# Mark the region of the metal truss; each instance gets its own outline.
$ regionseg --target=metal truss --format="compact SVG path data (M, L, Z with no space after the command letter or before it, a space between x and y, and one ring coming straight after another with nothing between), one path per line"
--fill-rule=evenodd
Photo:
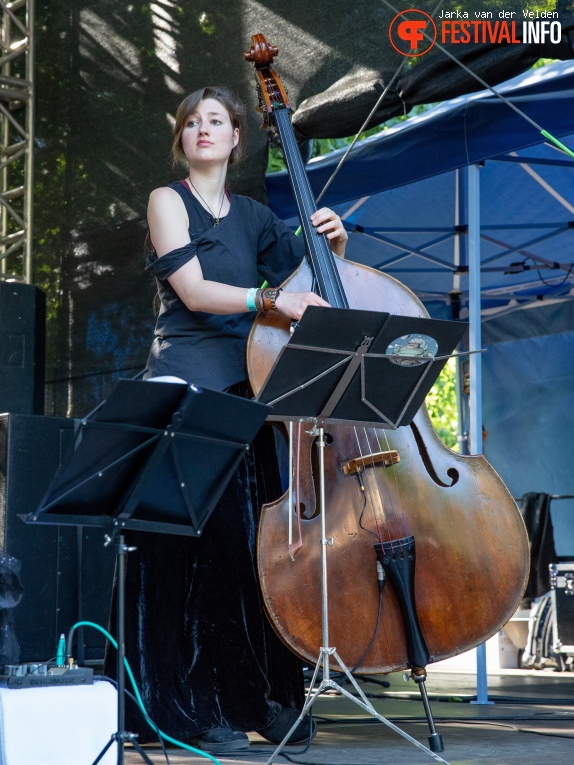
M0 41L0 279L14 279L32 283L33 191L34 175L33 169L34 125L34 0L15 0L11 2L0 1L1 26Z

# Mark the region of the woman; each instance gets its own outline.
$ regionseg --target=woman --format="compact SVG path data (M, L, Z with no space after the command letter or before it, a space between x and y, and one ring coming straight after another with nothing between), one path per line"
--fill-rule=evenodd
M278 744L296 720L303 701L301 666L268 625L260 596L255 565L255 535L261 505L281 494L271 429L263 428L207 523L201 539L137 534L137 552L130 554L127 578L126 653L136 669L149 715L165 733L218 754L248 747L246 732L255 730ZM202 386L239 395L251 395L246 379L245 352L248 333L257 310L272 309L298 320L308 305L328 305L317 294L257 289L263 278L276 288L297 268L304 254L304 244L267 208L251 199L225 191L227 167L240 158L244 108L225 87L208 87L190 94L180 105L175 119L173 157L190 168L187 179L152 191L147 212L152 246L146 269L156 277L161 306L145 375L146 379L169 376ZM310 218L317 231L326 235L335 254L344 255L347 236L340 219L329 209L320 209ZM304 720L291 737L292 744L304 738L310 729Z

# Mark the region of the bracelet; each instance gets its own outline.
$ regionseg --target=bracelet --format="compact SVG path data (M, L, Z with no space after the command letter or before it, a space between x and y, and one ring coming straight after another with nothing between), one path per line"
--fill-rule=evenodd
M260 313L264 312L263 293L263 289L259 288L257 291L255 298L255 302L257 307L257 311Z
M281 288L268 288L262 291L262 296L263 310L266 311L272 310L273 311L278 311L276 304L277 297L282 290Z
M251 288L247 290L246 298L246 302L247 308L250 312L254 312L258 310L256 300L256 296L258 291L257 288Z

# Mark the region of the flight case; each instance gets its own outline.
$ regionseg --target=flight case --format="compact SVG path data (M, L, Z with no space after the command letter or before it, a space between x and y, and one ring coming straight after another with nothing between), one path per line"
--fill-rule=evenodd
M552 626L554 649L564 660L564 664L571 669L574 661L574 562L550 563L550 574L551 594L553 605L553 622Z

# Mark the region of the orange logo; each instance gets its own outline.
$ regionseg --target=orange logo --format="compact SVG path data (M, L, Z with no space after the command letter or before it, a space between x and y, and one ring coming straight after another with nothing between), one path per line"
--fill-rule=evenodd
M404 56L413 57L421 56L429 51L435 43L437 35L436 23L429 14L423 11L415 9L408 9L396 15L389 26L389 35L390 41L394 48Z

